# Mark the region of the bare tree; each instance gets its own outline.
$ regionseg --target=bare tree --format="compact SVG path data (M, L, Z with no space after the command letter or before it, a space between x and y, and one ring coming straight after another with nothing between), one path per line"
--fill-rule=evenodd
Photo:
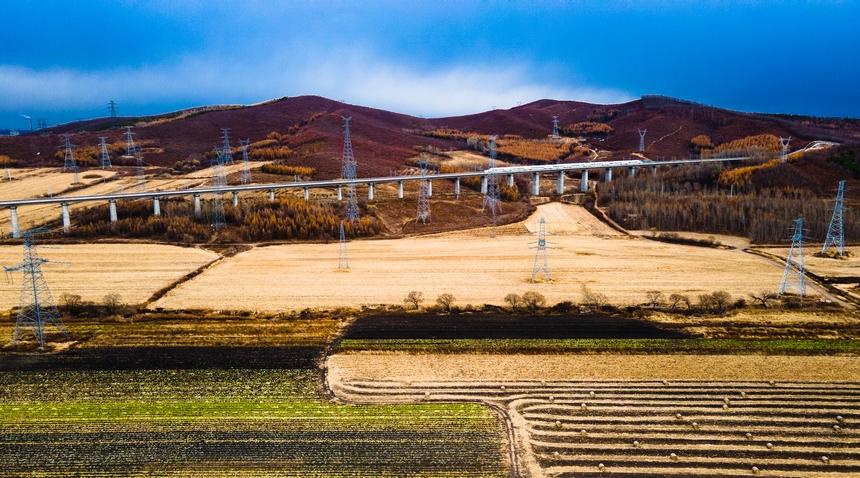
M712 302L715 309L720 312L724 311L731 302L731 295L726 291L716 291L711 294L712 298Z
M120 294L116 293L109 293L102 298L102 304L112 313L122 305L122 299Z
M713 306L713 298L711 294L700 294L698 297L699 303L699 307L702 311L706 311L710 310Z
M456 299L452 294L448 293L443 293L436 298L436 303L448 312L450 313L452 309L454 303Z
M668 304L671 310L675 310L682 303L684 296L680 294L676 293L671 293L668 298Z
M420 304L423 300L423 292L417 291L412 291L407 294L407 297L403 300L407 306L409 305L413 306L416 310L420 308Z
M752 293L748 295L752 298L754 303L760 303L764 308L768 308L768 303L778 298L777 294L771 291L762 290L757 294Z
M646 295L648 303L655 309L663 304L663 293L657 290L647 291Z
M510 306L513 311L517 311L522 303L522 298L518 295L514 293L509 293L504 297L504 301Z
M533 291L529 291L524 293L522 297L523 302L530 312L534 313L540 308L545 306L546 302L545 297L541 294L537 292Z
M583 283L581 287L581 292L583 300L583 304L594 307L602 307L608 303L608 298L605 294L599 293L594 292L588 288L586 284Z
M70 308L78 307L82 305L82 298L80 295L68 293L63 293L60 297L62 302L65 307Z

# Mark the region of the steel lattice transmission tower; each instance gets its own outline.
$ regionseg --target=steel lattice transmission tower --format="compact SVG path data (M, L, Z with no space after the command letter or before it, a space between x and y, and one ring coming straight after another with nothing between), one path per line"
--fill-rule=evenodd
M542 217L540 221L538 235L538 241L531 247L537 249L536 254L531 281L534 282L537 275L542 272L545 274L547 281L551 281L551 278L548 263L547 248L551 249L553 244L546 241L546 225L545 218Z
M228 134L229 128L222 128L223 133L224 137L224 143L222 148L221 153L223 157L222 165L230 164L234 164L232 153L229 143L229 138Z
M63 135L65 141L65 145L64 161L63 172L66 172L68 170L72 170L74 174L74 182L75 184L79 183L78 169L72 148L77 146L70 143L70 135Z
M344 222L341 220L340 229L339 256L338 259L338 269L347 269L349 268L347 252L346 245L346 238L345 233Z
M838 247L840 256L844 256L844 227L843 218L844 196L844 187L846 181L842 180L839 184L836 201L833 214L828 231L827 237L822 250L823 255L829 247L834 246Z
M645 149L645 145L644 138L647 131L647 129L643 130L637 130L640 136L639 151L644 153Z
M126 148L127 150L125 158L135 158L136 164L136 191L142 191L146 190L144 171L141 153L141 149L136 146L133 141L133 134L131 131L131 126L127 126L126 139Z
M493 215L492 237L496 237L497 213L501 211L501 204L500 193L497 174L493 173L487 175L487 183L486 192L483 199L482 208L482 212L488 207ZM495 168L496 148L495 142L496 136L490 137L490 158L488 164L488 171Z
M354 157L349 128L349 122L351 118L341 117L345 120L344 146L342 160L342 171L341 178L352 181L356 179L357 164ZM352 222L359 220L359 211L355 182L349 182L347 190L347 196L346 219Z
M787 161L787 157L788 147L792 137L788 136L790 137L786 138L779 137L779 139L781 146L781 159L782 163Z
M105 169L106 167L112 169L112 165L110 159L109 153L107 149L106 142L107 137L100 137L101 142L100 145L101 149L100 156L100 163L101 169Z
M552 138L554 139L558 139L560 138L558 130L558 116L553 116L553 127Z
M111 128L112 130L117 128L117 110L115 102L112 100L109 101L109 106L111 122Z
M419 192L417 216L416 222L420 221L425 224L429 221L431 216L430 211L429 189L429 185L427 177L427 169L429 161L426 157L418 162L421 169L421 178L419 186Z
M24 258L21 263L12 267L3 267L6 272L22 271L23 275L17 319L12 342L14 346L28 328L32 330L40 348L44 348L45 336L45 327L50 322L68 338L69 336L61 318L41 269L42 263L52 262L39 256L32 235L40 230L23 231Z
M803 231L802 226L804 218L800 218L795 221L795 231L792 240L792 245L787 258L784 273L778 294L780 296L787 292L794 291L802 298L805 294L805 274L804 270L803 239Z
M213 186L216 188L222 188L227 185L225 167L225 158L222 150L215 148L214 151L216 156L210 163L214 170ZM226 220L224 210L223 200L221 191L217 191L213 197L212 206L212 220L211 224L214 230L218 230L226 227Z
M251 184L251 174L250 165L248 157L247 150L250 140L248 139L246 140L239 140L240 145L242 149L242 163L241 184Z

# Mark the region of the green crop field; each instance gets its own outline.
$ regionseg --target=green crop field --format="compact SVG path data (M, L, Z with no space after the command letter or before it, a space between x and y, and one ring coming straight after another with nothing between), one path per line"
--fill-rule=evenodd
M649 353L757 354L792 355L824 355L860 352L860 341L844 339L825 340L821 339L344 339L339 346L339 351L405 351L431 353L462 353L475 352L498 353L550 353L573 352Z
M505 477L503 428L487 408L468 404L441 404L386 406L357 406L332 403L319 396L318 370L209 370L70 371L0 372L0 459L4 476L24 477L47 476L394 476L437 477L472 476Z

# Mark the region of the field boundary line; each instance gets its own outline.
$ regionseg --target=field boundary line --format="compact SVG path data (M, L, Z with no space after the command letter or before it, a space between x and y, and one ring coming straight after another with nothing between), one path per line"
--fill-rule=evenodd
M148 299L144 302L142 308L145 308L161 299L171 291L182 284L191 280L210 268L215 266L229 257L219 254L218 257L209 262L186 274L170 284L158 290Z

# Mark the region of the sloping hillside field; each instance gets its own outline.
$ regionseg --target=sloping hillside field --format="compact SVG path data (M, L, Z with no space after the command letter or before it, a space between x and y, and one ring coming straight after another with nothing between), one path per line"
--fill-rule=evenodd
M536 252L531 247L537 236L526 234L527 227L511 225L500 228L498 237L490 239L488 229L382 241L354 241L347 244L349 270L338 270L338 244L298 244L258 247L229 259L179 287L156 303L159 308L203 308L253 310L275 310L386 304L401 304L409 291L421 291L430 304L442 293L453 293L459 305L502 304L506 294L535 290L544 295L549 305L566 300L579 301L582 285L607 296L611 304L619 306L644 303L647 291L659 290L667 295L675 292L691 295L724 290L735 296L778 288L782 270L763 259L736 251L675 245L615 235L598 236L591 234L591 229L569 219L558 223L559 235L547 237L554 248L548 251L552 282L530 283ZM540 207L523 225L538 222L541 212L550 205ZM577 212L578 206L563 206ZM555 225L550 222L549 231L555 232Z

